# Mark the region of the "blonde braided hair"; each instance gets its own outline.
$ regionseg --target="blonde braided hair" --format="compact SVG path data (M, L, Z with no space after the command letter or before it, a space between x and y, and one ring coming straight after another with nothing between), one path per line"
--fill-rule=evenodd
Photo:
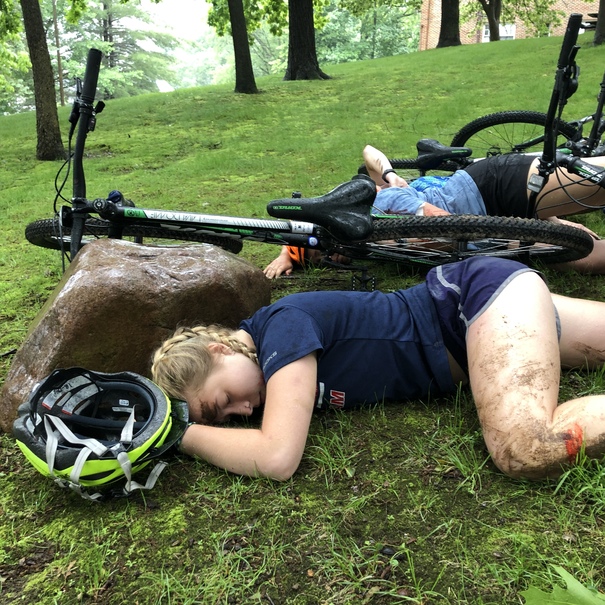
M258 364L257 354L235 336L235 331L216 325L185 327L180 328L153 353L151 372L153 381L172 397L185 400L187 391L201 388L215 366L217 358L209 350L208 345L212 343L222 343L237 353L242 353ZM204 410L204 421L211 422L216 412L212 410Z

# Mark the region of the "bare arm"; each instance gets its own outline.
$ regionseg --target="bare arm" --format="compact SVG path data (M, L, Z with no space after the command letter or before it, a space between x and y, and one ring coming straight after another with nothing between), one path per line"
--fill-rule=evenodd
M392 170L392 165L386 156L380 151L370 145L366 145L363 151L364 162L370 176L376 184L382 187L384 186L407 187L407 182L401 177L394 173L389 173L384 181L382 177L385 171Z
M315 354L310 354L280 369L268 381L265 407L262 424L259 429L245 429L200 425L191 425L184 435L181 448L185 453L199 457L214 465L237 474L252 476L263 476L279 480L288 480L297 469L303 454L314 404L317 378L317 363Z

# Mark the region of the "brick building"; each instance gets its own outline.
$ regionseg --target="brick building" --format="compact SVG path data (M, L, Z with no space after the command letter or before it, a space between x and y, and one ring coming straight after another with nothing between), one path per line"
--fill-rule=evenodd
M435 48L438 41L441 22L441 0L423 0L421 12L420 37L419 50ZM476 20L460 24L460 36L462 44L470 44L480 42L489 42L489 32L487 24L487 19L483 11L479 9ZM596 13L598 9L598 1L585 2L580 0L557 0L552 8L562 11L567 15L574 13L582 13L586 18L589 13ZM523 23L518 19L514 24L501 24L500 39L521 39L529 36ZM567 20L563 17L561 25L552 29L551 35L563 35Z

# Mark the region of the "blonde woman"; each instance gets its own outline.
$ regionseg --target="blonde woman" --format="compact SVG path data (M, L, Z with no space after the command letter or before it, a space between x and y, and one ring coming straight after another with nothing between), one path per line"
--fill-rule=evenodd
M582 446L589 456L601 456L605 450L605 395L586 396L558 405L560 367L602 367L605 357L605 304L551 294L539 274L514 261L480 257L430 270L425 283L397 292L311 292L287 296L243 321L237 331L202 326L179 330L154 353L152 377L169 395L186 400L194 423L183 435L181 450L237 474L285 480L293 475L302 460L313 410L331 407L346 409L388 400L404 406L404 401L455 392L460 384L470 385L486 444L495 464L509 476L535 478L554 476L574 461ZM262 420L257 428L236 428L220 425L231 416L248 416L262 407Z

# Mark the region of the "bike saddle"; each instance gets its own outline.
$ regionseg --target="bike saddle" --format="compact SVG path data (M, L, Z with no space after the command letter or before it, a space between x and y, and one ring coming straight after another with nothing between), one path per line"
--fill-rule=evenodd
M436 169L447 160L454 160L458 158L464 158L469 157L472 153L472 149L465 147L454 147L446 146L433 139L420 139L416 145L418 153L417 160L417 168L424 170L431 170Z
M371 210L376 194L375 183L368 177L364 175L356 175L352 180L338 186L323 196L311 198L290 198L274 200L267 205L269 215L278 218L315 223L327 229L337 238L343 240L361 240L365 238L372 232L373 224L371 214Z

